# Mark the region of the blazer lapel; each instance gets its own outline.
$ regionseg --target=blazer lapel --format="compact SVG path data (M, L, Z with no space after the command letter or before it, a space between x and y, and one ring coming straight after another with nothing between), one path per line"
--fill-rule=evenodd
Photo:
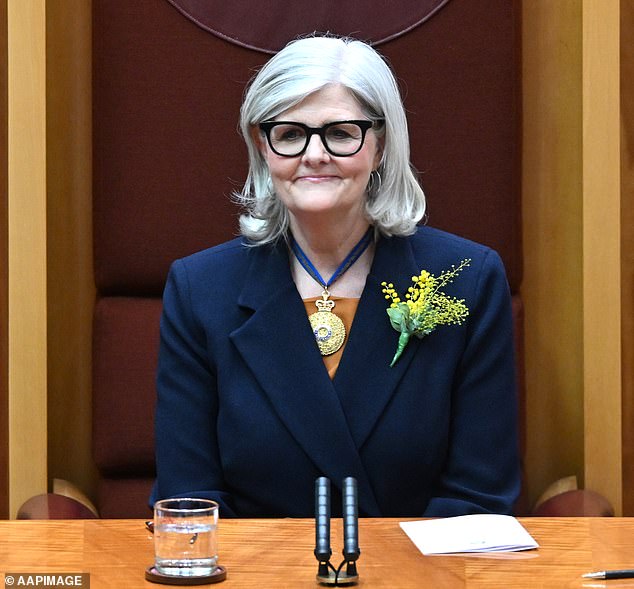
M287 249L282 243L271 249L268 245L252 249L251 262L245 276L245 285L237 304L253 310L252 316L229 336L269 399L279 417L319 470L338 487L346 476L353 476L358 479L360 508L369 515L380 515L380 511L348 425L340 400L326 371L308 323L305 308L291 276Z
M383 412L408 368L420 343L418 338L412 337L405 351L393 368L389 366L396 350L399 334L391 327L386 310L389 304L382 292L381 281L392 282L399 293L404 293L411 284L411 277L420 272L407 238L383 238L378 242L372 267L366 283L341 361L333 382L339 394L355 445L360 450Z

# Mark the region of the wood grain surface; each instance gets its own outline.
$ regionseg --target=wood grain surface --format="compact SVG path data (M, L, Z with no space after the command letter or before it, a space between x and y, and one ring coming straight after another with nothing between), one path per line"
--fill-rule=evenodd
M634 518L525 518L520 520L541 546L538 550L515 553L473 555L423 556L400 528L398 519L361 519L359 526L360 558L358 562L359 587L394 589L403 588L515 588L634 587L634 580L602 582L583 580L580 575L588 571L634 567ZM144 569L154 561L152 537L141 520L85 520L23 521L0 521L0 573L30 572L91 573L91 589L112 588L135 589L157 587L144 579ZM316 581L317 563L313 554L315 539L313 519L270 519L266 520L221 520L219 527L220 562L228 571L227 580L218 586L228 588L249 588L320 587ZM331 533L332 561L337 566L341 558L342 541L341 520L333 520Z

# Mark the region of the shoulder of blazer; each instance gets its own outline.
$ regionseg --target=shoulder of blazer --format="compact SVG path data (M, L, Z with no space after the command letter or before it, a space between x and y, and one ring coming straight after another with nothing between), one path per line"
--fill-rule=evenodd
M423 226L418 228L417 232L409 238L414 255L417 259L421 256L429 258L430 254L441 263L456 263L465 257L476 258L486 257L492 250L487 246L448 232L427 226Z
M248 245L244 238L237 238L232 240L186 256L175 261L173 265L182 267L187 274L189 279L195 283L200 279L206 280L210 277L217 281L224 283L239 283L247 270L253 265L257 266L270 257L276 258L282 255L284 251L284 244L278 244L255 246Z
M254 248L248 245L243 238L237 238L232 240L216 245L194 253L179 259L175 262L184 264L187 268L195 268L212 264L225 263L231 261L239 261L242 257L246 259Z

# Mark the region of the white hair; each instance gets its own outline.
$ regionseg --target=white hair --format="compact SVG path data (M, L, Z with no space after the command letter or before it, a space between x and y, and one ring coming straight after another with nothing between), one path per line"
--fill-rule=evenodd
M249 171L243 190L234 196L247 210L240 218L241 233L255 244L265 244L287 234L290 215L280 199L276 197L267 164L251 133L259 123L273 118L329 84L339 84L347 88L357 100L368 119L375 122L375 132L383 138L383 153L378 169L380 181L369 182L366 204L367 217L376 230L385 235L411 235L425 212L425 197L410 161L409 137L406 117L397 83L387 63L372 47L358 40L331 36L313 36L292 41L267 62L249 84L241 109L240 128L247 145L249 160Z

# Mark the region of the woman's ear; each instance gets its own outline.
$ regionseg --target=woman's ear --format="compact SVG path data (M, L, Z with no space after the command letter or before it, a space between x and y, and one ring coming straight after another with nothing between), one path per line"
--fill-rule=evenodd
M377 142L375 155L373 164L373 169L377 170L381 162L383 156L384 146L384 137L380 137Z
M254 144L260 152L263 157L266 157L267 153L267 149L266 140L264 135L257 125L251 125L250 132L251 138Z
M376 134L376 151L374 159L374 169L377 170L383 158L385 145L386 123L383 119L381 122L377 122L378 126Z

